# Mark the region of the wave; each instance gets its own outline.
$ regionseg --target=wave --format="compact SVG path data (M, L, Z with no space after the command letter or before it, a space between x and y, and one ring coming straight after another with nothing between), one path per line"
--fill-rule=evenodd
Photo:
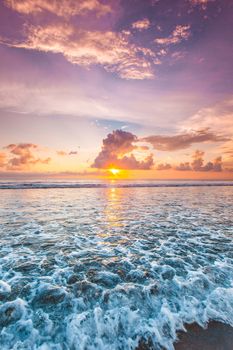
M60 189L87 188L145 188L150 187L154 188L159 187L202 187L206 186L210 187L215 186L233 186L233 181L188 181L184 182L176 181L161 181L151 182L147 181L143 182L130 182L115 181L111 182L57 182L0 182L0 189L51 189L56 188Z

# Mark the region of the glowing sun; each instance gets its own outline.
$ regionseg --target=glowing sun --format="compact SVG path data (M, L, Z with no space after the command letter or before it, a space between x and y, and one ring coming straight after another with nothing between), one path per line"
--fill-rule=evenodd
M111 168L110 170L109 168L109 172L113 175L118 175L120 172L120 170L115 168Z

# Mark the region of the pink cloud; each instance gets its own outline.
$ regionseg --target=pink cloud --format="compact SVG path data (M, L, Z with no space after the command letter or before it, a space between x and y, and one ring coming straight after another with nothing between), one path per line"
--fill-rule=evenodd
M130 42L127 34L123 32L103 31L92 31L77 29L71 25L65 24L56 24L44 26L29 26L27 29L27 39L21 42L10 42L6 40L0 41L8 46L61 54L71 63L86 67L93 65L102 65L106 71L117 73L121 78L128 79L149 79L153 78L153 72L151 63L156 55L150 49L139 46Z
M175 170L184 171L188 171L192 170L192 169L189 162L181 162L179 165L175 166Z
M145 18L141 20L139 20L137 21L132 24L132 28L134 29L138 29L140 31L147 29L150 27L150 23L149 19Z
M46 11L50 12L58 16L65 17L69 17L77 15L84 14L90 11L94 11L98 15L103 15L107 13L111 12L111 6L103 3L98 0L48 0L5 0L5 4L12 9L20 13L25 14L37 14Z
M191 33L190 30L190 25L177 25L173 32L172 33L169 37L155 39L155 41L157 44L164 45L176 44L182 42L180 41L186 40L188 39Z
M205 153L202 151L197 150L194 154L193 156L193 160L191 164L191 166L192 170L197 171L222 171L222 159L221 157L217 157L214 161L204 164L204 160L203 158Z
M218 135L210 131L208 127L200 130L188 132L181 134L172 136L162 135L154 135L142 138L141 141L147 142L151 144L155 149L163 151L174 151L178 150L185 149L196 143L211 142L224 142L229 140L227 136Z
M79 153L76 151L71 151L67 152L67 151L60 150L56 152L58 154L56 155L63 156L77 155Z
M156 170L168 170L172 168L171 164L167 163L161 163L156 166Z
M103 141L102 149L96 158L92 166L94 168L103 168L117 167L123 169L142 169L146 170L150 169L153 165L153 157L150 153L144 160L137 160L134 154L130 153L138 147L134 145L134 142L137 142L137 136L131 133L121 130L116 130L106 136L106 138Z
M193 158L192 162L181 163L177 166L175 168L176 170L185 171L205 172L211 171L214 172L220 172L223 170L222 165L222 158L221 156L216 158L212 161L210 161L206 163L204 163L204 154L206 154L202 151L196 150L192 157Z
M9 151L10 155L10 156L6 164L7 169L10 170L19 170L23 169L28 168L32 165L39 164L37 163L43 164L47 164L49 163L51 159L50 158L42 159L37 157L35 153L39 149L38 145L30 143L21 143L17 144L10 144L4 148Z
M203 151L197 150L196 150L194 154L192 156L192 161L188 162L182 162L178 165L166 163L162 163L157 165L156 170L169 170L171 169L179 171L184 171L205 172L223 172L221 171L226 170L228 169L223 169L223 166L222 157L220 156L216 158L212 161L210 161L206 163L204 161L204 157L205 153Z
M56 155L63 156L67 156L68 153L65 151L60 150L60 151L55 152L58 154Z

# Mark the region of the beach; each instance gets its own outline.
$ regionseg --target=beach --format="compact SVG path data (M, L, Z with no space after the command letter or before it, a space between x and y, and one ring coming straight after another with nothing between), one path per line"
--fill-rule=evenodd
M206 330L197 325L190 325L186 326L187 333L180 333L178 337L180 339L175 346L175 350L187 350L185 349L194 350L204 349L207 350L231 350L233 343L233 328L228 325L219 322L213 321L208 324Z

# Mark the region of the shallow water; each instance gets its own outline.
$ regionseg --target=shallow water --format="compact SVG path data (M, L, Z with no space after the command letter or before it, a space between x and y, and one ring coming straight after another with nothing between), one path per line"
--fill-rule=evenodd
M156 349L172 349L177 331L183 328L183 324L196 322L203 326L210 320L216 320L233 325L233 187L170 187L98 188L6 189L0 191L0 345L0 349L81 350L124 350L135 349L141 339L150 339Z

